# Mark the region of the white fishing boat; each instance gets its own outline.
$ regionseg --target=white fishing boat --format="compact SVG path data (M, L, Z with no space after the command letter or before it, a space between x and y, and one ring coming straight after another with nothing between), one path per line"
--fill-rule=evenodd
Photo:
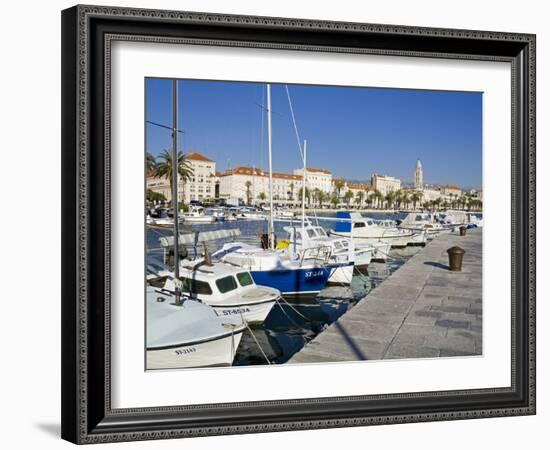
M235 315L221 317L217 315L213 308L196 300L185 299L178 303L172 293L152 287L147 287L146 316L146 366L147 370L224 366L232 365L242 334L246 327L240 317Z
M298 226L294 227L290 226L283 228L288 233L287 240L279 242L279 248L288 250L291 253L296 253L300 254L308 250L312 251L317 248L330 248L330 254L328 260L328 264L335 267L328 280L331 283L346 284L350 284L352 280L354 269L366 269L368 265L371 261L375 250L371 245L361 248L356 248L352 240L347 238L328 236L325 230L320 226L315 226L308 222L303 228Z
M370 244L378 242L389 244L393 247L405 247L411 240L415 233L411 230L385 227L377 225L373 219L363 217L360 213L343 211L337 212L337 219L341 219L336 224L335 229L330 235L352 238L356 242L365 242Z
M201 206L192 205L189 212L184 213L180 215L180 219L185 223L212 223L216 221L216 217L213 215L209 215L205 214L205 209Z
M454 227L441 224L433 214L427 213L409 213L399 225L398 228L404 231L415 232L423 232L427 239L431 239L437 235L444 232L450 232Z
M252 207L251 207L244 206L239 208L239 212L241 217L247 220L265 220L267 217L264 211L262 211L259 209Z
M285 209L277 208L279 209L275 209L274 213L274 217L276 218L287 219L291 219L295 217L296 216L293 210Z
M208 259L191 261L182 260L180 264L180 279L182 283L181 289L183 294L200 301L212 307L220 317L241 316L247 323L260 324L265 320L277 300L281 297L281 293L276 289L267 286L257 285L249 271L225 262L209 262Z
M241 315L247 323L262 323L281 294L277 289L255 283L250 273L244 268L221 261L211 261L206 248L206 243L215 240L233 238L240 235L240 229L227 229L184 234L178 235L178 243L181 253L187 253L187 246L196 246L202 243L205 249L205 256L192 260L184 259L179 262L179 278L182 284L180 288L182 293L190 298L197 299L213 307L220 316ZM166 277L165 289L174 290L174 279L166 275L166 270L159 261L148 258L148 272L160 275ZM158 239L162 248L168 249L174 246L174 236L163 236Z
M314 295L324 289L333 270L328 264L328 256L326 251L309 252L301 257L297 255L295 258L280 253L275 249L258 247L242 242L225 243L222 248L213 254L212 257L249 271L257 284L274 287L284 295Z
M407 243L407 245L425 245L427 241L427 236L425 232L421 230L418 232L414 232ZM373 220L379 226L388 229L397 229L398 225L397 221L389 219L384 219L380 220Z
M475 214L467 211L457 210L449 210L442 212L434 214L436 218L442 225L454 228L455 229L461 226L474 227L479 227L483 226L483 219L479 217Z

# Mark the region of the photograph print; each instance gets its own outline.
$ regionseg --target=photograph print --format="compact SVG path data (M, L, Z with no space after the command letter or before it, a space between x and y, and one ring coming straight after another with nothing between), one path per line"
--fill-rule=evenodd
M482 92L446 91L179 79L146 78L145 83L145 125L144 166L146 253L145 283L146 321L145 370L265 365L357 362L393 359L476 357L482 355L482 257L483 215Z

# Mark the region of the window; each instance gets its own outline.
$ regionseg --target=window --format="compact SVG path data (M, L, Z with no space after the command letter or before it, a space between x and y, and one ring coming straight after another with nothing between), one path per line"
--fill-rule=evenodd
M308 229L307 232L308 236L311 238L316 236L314 230L312 229Z
M237 274L237 278L241 286L244 287L253 284L253 281L251 276L249 272L243 272Z
M356 228L361 228L365 227L365 223L363 222L356 222L353 227Z
M232 276L229 276L216 280L216 284L220 292L223 294L231 291L237 289L237 284L235 278Z
M182 282L182 291L185 292L195 294L212 295L212 290L209 284L206 282L194 279L179 277Z
M316 227L316 230L319 236L324 237L326 237L326 233L323 228L318 227L317 229Z

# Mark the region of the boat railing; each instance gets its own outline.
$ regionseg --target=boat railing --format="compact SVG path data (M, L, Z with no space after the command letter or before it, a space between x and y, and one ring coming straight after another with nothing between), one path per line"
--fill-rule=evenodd
M332 248L329 246L318 246L316 247L306 248L301 252L301 256L300 265L304 265L304 261L313 261L314 263L327 264L332 254Z

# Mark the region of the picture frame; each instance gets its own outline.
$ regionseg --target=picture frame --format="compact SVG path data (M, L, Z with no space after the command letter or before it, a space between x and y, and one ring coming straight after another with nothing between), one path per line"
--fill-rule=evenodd
M525 34L260 17L79 5L62 11L62 438L78 444L356 426L535 414L535 35ZM240 46L253 48L363 54L456 60L503 61L511 64L512 141L511 281L511 386L478 389L314 398L299 398L263 401L117 409L111 404L111 332L111 272L110 185L112 181L110 158L111 44L117 41L154 42L158 44L176 44L183 40L198 45Z

